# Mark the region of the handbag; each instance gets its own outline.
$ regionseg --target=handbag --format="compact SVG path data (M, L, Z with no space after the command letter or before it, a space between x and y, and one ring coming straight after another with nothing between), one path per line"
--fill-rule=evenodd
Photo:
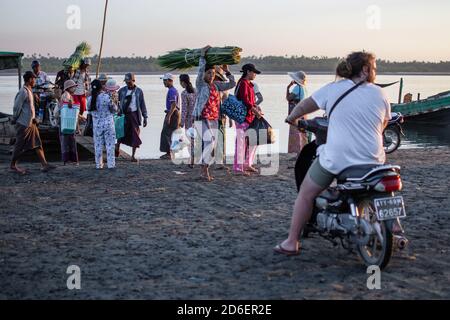
M116 139L120 139L124 137L125 135L125 115L114 115L114 122L116 135Z
M221 103L220 110L221 113L226 115L231 119L235 121L240 124L244 123L247 116L247 109L246 105L235 96L230 94L226 100ZM239 91L239 86L235 89L235 94Z
M261 118L255 117L255 118L252 123L249 127L249 129L253 129L256 133L256 139L249 139L249 144L252 145L259 145L274 144L276 139L275 137L275 133L272 127L268 122L267 120L262 117Z

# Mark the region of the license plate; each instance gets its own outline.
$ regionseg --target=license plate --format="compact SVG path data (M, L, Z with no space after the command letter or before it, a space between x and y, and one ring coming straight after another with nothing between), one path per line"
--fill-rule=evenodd
M380 221L406 217L404 202L402 196L396 196L398 197L393 197L374 199L374 203L378 220Z

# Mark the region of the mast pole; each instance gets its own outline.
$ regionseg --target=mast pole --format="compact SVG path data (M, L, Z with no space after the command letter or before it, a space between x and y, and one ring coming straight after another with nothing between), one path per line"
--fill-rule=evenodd
M104 13L102 30L101 41L99 54L96 73L96 78L98 78L100 70L102 54L103 44L105 27L106 21L108 4L108 0L105 1L105 6Z

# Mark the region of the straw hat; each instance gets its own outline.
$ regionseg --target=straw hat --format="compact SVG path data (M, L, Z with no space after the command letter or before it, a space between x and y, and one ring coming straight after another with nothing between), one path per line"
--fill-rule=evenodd
M68 80L64 82L64 91L68 90L69 89L77 86L77 84L72 80Z
M295 82L299 84L303 84L303 83L306 79L306 73L302 71L297 71L299 72L288 72L288 74Z
M119 84L118 86L116 80L112 79L108 79L106 83L105 88L108 91L118 91L116 90L120 89L120 88Z

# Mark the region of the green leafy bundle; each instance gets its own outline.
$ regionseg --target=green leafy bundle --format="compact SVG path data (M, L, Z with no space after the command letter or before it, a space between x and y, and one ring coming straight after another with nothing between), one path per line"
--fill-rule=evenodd
M86 42L82 42L77 46L75 51L68 59L63 62L63 66L67 68L71 66L74 70L78 69L84 59L89 56L91 52L91 48L89 44Z
M181 49L179 50L172 51L162 56L158 56L157 62L160 66L172 70L176 69L181 70L189 69L195 66L198 66L201 54L201 49ZM242 49L238 47L228 46L226 47L213 47L209 49L206 55L207 63L211 65L232 65L240 63Z

